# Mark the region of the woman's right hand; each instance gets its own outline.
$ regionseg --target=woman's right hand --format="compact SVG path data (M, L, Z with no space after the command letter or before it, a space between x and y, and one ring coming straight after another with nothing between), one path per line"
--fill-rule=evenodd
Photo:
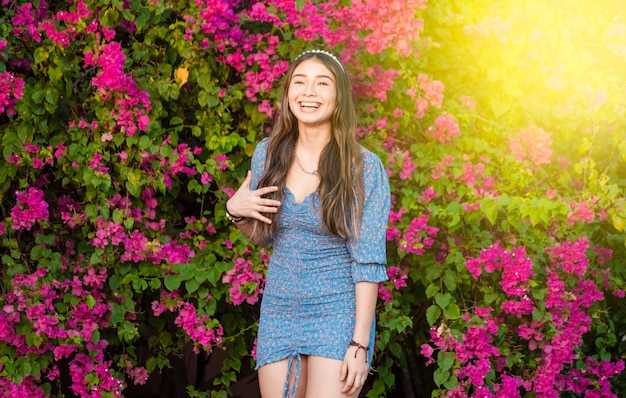
M240 187L231 198L227 201L226 206L231 215L239 217L253 218L271 225L271 220L261 213L276 213L281 203L275 200L263 198L264 195L278 190L277 186L264 187L256 190L251 190L250 185L252 178L252 174L249 170L246 178Z

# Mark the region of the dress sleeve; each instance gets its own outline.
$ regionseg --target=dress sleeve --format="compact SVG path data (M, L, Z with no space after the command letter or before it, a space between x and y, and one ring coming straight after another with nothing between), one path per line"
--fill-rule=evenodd
M251 163L252 181L251 179L250 189L254 190L257 189L260 180L265 169L266 157L269 138L263 138L257 145L253 153Z
M372 153L366 151L363 155L363 166L364 208L358 237L348 241L347 246L353 260L351 273L354 284L362 281L373 282L381 282L388 279L386 268L386 231L390 210L390 189L387 174L379 158Z

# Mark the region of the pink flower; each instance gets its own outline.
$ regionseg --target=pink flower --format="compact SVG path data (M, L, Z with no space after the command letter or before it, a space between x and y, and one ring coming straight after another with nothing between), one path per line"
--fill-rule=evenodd
M204 185L208 184L213 180L213 176L210 174L206 172L203 172L201 176L201 183Z
M398 267L392 266L387 269L387 273L389 277L389 279L394 285L396 289L399 289L407 286L406 281L408 277L404 271Z
M569 205L572 211L567 221L568 225L574 225L576 222L589 223L593 222L594 218L594 214L592 210L590 210L586 202L580 202L578 203L574 202L570 202Z
M381 283L379 283L378 290L378 296L385 304L393 302L393 298L391 289L385 286Z
M403 180L405 180L411 178L412 173L417 167L417 165L411 161L411 157L409 153L408 152L404 154L403 158L402 169L400 173L399 172L399 177Z
M476 315L483 318L489 316L493 310L493 308L491 307L482 308L480 307L476 307L475 310Z
M16 192L17 203L11 210L12 227L17 230L22 229L30 230L34 224L40 221L47 221L49 216L48 211L48 204L44 199L44 193L36 188L31 187L25 192L20 191Z
M437 141L443 143L451 141L453 137L460 136L461 134L457 123L453 116L449 114L444 114L437 117L435 124L427 129L426 133L431 136Z
M475 105L474 101L470 97L466 95L462 95L460 98L462 105L471 110L475 110Z
M420 347L420 353L424 356L430 360L432 360L432 358L434 351L433 347L429 344L422 344Z
M14 76L11 72L4 72L0 73L0 114L5 112L10 116L16 115L14 108L18 99L23 98L24 81L20 78Z
M547 132L540 128L531 125L529 128L520 130L517 134L519 136L509 140L509 149L516 158L521 161L529 161L536 165L550 163L552 155L552 144L551 133Z
M126 370L126 374L130 377L135 385L142 385L146 384L149 374L146 368L142 367L133 367L135 368L130 368Z
M241 305L244 301L249 304L253 304L257 302L259 298L259 294L263 292L264 277L261 273L255 272L252 270L253 265L251 261L241 258L237 258L232 269L222 275L222 283L229 283L233 286L229 289L230 298L227 300L234 305Z
M137 123L138 123L138 127L143 131L146 131L148 125L150 121L149 117L145 115L141 115L143 116L140 116Z

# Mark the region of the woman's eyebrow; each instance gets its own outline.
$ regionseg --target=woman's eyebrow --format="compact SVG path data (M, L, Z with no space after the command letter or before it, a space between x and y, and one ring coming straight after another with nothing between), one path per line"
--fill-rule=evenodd
M334 81L332 77L328 75L318 75L314 77L317 78L326 78L332 81ZM291 78L298 77L307 77L307 75L303 74L295 74L291 76L293 77Z

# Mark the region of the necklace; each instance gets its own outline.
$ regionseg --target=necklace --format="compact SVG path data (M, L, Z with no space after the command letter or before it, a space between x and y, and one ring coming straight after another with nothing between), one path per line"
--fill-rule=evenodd
M318 176L318 170L308 171L304 168L299 159L297 153L297 147L294 147L294 154L298 165L302 172L303 172L309 175Z

